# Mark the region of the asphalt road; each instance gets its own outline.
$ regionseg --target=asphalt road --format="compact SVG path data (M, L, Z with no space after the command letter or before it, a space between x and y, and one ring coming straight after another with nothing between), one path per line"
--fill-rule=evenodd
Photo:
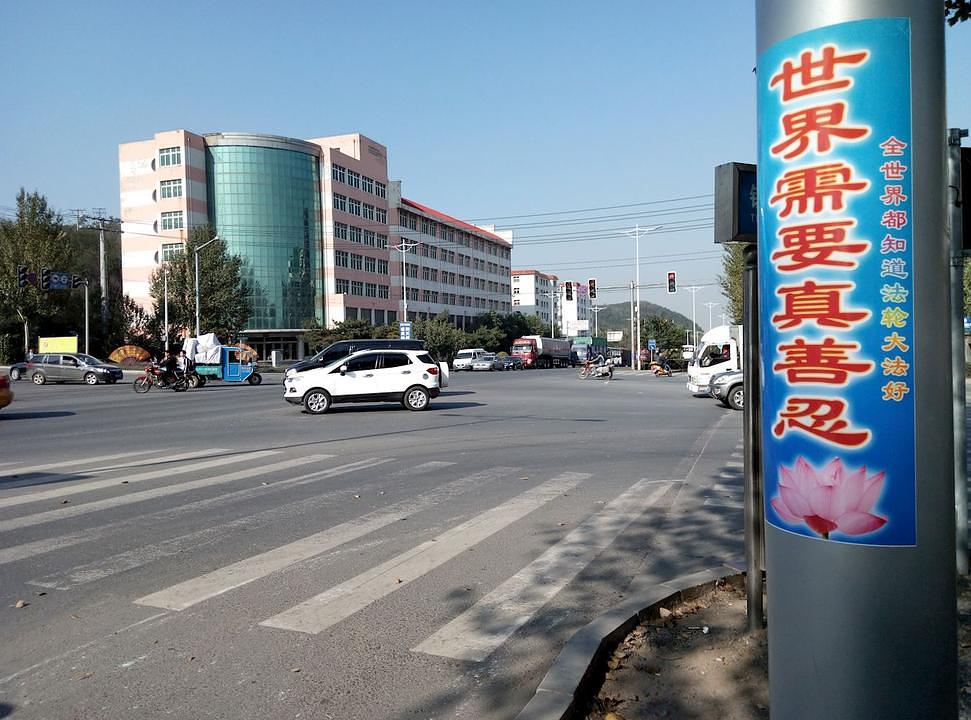
M683 375L667 378L618 372L613 381L579 380L571 370L452 374L451 385L427 412L412 413L394 405L343 405L324 416L310 416L283 401L279 375L258 387L214 384L185 394L156 390L136 396L129 386L14 386L16 399L0 416L0 717L29 718L512 718L523 707L571 634L622 598L634 576L662 579L738 561L742 554L741 415L686 393Z

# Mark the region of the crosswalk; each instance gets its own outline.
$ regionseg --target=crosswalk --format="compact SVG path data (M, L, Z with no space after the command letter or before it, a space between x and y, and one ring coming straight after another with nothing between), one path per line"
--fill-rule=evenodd
M394 593L425 582L441 568L462 566L473 551L522 522L535 522L556 508L573 507L563 499L600 485L592 473L538 471L513 465L471 469L450 461L407 462L384 456L350 458L324 453L299 454L291 449L235 451L220 447L162 455L145 450L108 454L79 461L0 467L0 571L13 564L29 586L66 595L113 579L124 590L126 573L143 572L128 599L136 607L177 617L184 611L213 612L218 598L232 594L234 607L259 602L257 590L296 577L301 595L287 598L291 606L251 611L253 632L319 634L364 611L378 612ZM630 482L613 482L611 496L576 511L578 520L549 543L542 543L524 566L512 567L472 606L453 608L411 649L412 653L481 663L517 633L646 512L662 503L680 479L631 478ZM320 560L373 543L376 537L386 538L372 556L343 577L329 575ZM291 525L303 535L272 546L258 543L226 551L226 540L249 533L258 538ZM354 487L369 487L368 502L342 523L325 521L328 511L360 497ZM432 518L422 528L387 541L399 522L417 516ZM75 563L54 561L76 548ZM44 483L27 487L32 477ZM223 543L220 554L208 551ZM218 508L219 522L209 521Z
M738 443L728 459L723 464L723 469L719 472L718 481L711 487L715 496L707 498L704 502L705 506L740 510L744 509L744 480L743 443Z

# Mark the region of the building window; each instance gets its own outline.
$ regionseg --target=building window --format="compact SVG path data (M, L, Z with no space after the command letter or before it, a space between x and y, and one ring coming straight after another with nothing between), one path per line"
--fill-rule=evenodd
M345 168L339 165L334 164L332 167L332 180L339 182L344 183L346 182L345 175Z
M358 189L360 189L360 181L361 177L359 173L351 170L347 170L346 177L347 175L347 184L351 187Z
M385 285L378 285L378 297L384 299L389 299L389 287ZM389 314L389 322L393 322L394 318Z
M335 251L335 265L338 267L349 267L349 253L345 251Z
M513 306L519 306L520 304L520 299L517 298L512 301Z
M350 284L350 294L359 296L363 295L363 281L354 281L352 280Z
M183 252L183 243L167 243L161 245L161 258L162 262L171 262L180 256Z
M418 265L408 263L406 266L406 270L407 276L413 278L418 279L418 269L419 271Z
M389 264L387 260L378 259L377 262L376 273L387 275L389 271Z
M347 210L349 213L357 216L361 216L361 201L354 198L347 198Z
M351 253L349 257L350 268L356 270L363 270L363 257L360 255Z
M361 181L361 187L363 191L370 194L374 194L374 180L366 176L362 176Z
M377 247L377 240L375 232L364 228L363 233L363 244L367 246L373 247Z
M336 294L345 294L349 293L349 281L345 279L336 279L335 286Z
M376 236L377 247L383 249L387 249L388 245L388 239L387 235L381 234L379 232Z
M176 211L174 212L161 212L161 224L162 230L168 230L183 229L183 211Z
M347 208L348 198L343 195L335 193L333 196L333 205L334 209L342 211L347 212Z
M362 208L362 216L366 219L371 220L375 220L375 206L367 203L363 203Z
M514 287L512 290L512 294L515 295L519 295L520 293L520 288L518 287Z
M377 291L377 285L373 283L365 283L365 296L374 298L378 296Z
M348 225L344 223L336 222L334 224L334 235L336 239L343 240L348 240Z
M361 235L361 228L353 226L349 226L349 241L357 243L361 243L362 240Z
M160 194L161 198L177 198L182 197L182 179L176 179L174 180L164 180L160 182Z
M368 272L375 273L377 269L377 262L376 258L365 256L364 259L364 270Z
M182 164L181 157L181 147L171 147L167 148L161 148L159 151L159 165L163 167L170 166L177 166Z
M375 193L378 197L382 198L386 198L386 185L380 182L375 181Z

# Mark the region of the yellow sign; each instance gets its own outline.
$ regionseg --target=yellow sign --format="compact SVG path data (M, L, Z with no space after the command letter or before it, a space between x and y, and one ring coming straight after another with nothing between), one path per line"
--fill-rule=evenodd
M40 338L38 352L43 353L50 353L63 352L74 353L78 352L78 338L74 336L58 337Z

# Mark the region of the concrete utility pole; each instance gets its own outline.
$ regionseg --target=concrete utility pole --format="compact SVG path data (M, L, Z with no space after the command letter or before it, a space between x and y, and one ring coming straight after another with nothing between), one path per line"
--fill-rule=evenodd
M712 308L719 306L719 303L713 302L707 302L702 304L707 307L709 312L709 330L711 330L713 326L712 315Z
M105 208L96 208L94 212L99 225L99 272L101 292L100 313L100 318L102 337L102 342L105 342L107 337L108 315L108 294L106 260L106 251L104 229L104 224L106 220L104 216L105 212Z
M697 346L697 334L696 311L696 295L698 291L702 289L702 286L693 285L682 288L692 293L692 344Z
M919 718L954 720L958 718L954 410L951 328L947 229L944 21L939 3L925 0L756 0L760 314L763 466L770 701L773 716L787 720ZM813 228L839 239L838 266L785 251L812 239ZM799 359L800 347L818 351L828 344L845 352L837 373L815 374ZM804 133L813 111L841 108L833 123Z
M631 281L630 286L630 336L631 354L630 361L632 370L635 366L635 352L639 354L639 350L635 350L635 336L634 332L635 322L639 322L635 308L634 299L634 281Z
M407 276L407 271L406 254L419 245L420 243L416 241L406 241L402 240L398 245L390 246L401 253L402 273L402 280L403 316L402 321L407 322L408 318Z

